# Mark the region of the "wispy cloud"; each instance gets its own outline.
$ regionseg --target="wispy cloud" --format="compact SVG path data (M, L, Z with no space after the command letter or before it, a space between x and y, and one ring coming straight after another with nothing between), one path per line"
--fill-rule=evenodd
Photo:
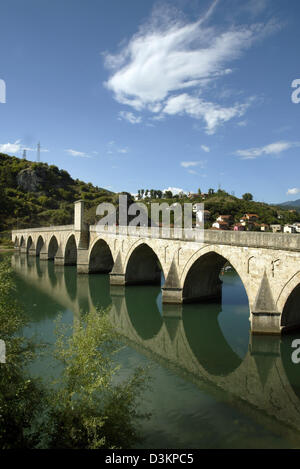
M205 145L201 145L201 149L205 152L208 153L210 152L210 147Z
M121 111L120 110L118 119L121 120L125 120L132 124L137 124L141 123L142 119L140 116L137 116L133 113L131 112Z
M300 188L290 188L292 189L288 189L287 194L288 195L295 195L300 193Z
M33 148L31 147L27 147L22 144L20 138L13 143L10 143L0 144L0 152L10 154L16 154L24 150L28 152L35 152L37 151L37 147ZM46 148L41 147L39 152L48 152L50 151Z
M0 152L2 153L15 154L19 152L20 151L22 147L20 142L22 141L18 140L13 143L9 143L9 142L4 144L0 144Z
M66 149L68 150L64 150L70 155L76 157L87 158L91 158L91 156L84 152L71 149Z
M169 187L165 189L164 188L163 192L170 191L171 191L173 195L180 194L178 193L183 193L187 194L187 191L185 191L181 188L173 187Z
M293 142L279 141L265 146L253 148L242 150L237 150L235 153L243 159L255 159L261 156L266 155L278 155L285 151L289 150L291 148L296 146L300 146L300 142Z
M206 162L204 161L183 161L179 164L181 164L181 166L185 168L196 167L204 168Z
M122 49L119 54L105 54L105 64L112 72L105 85L113 93L115 98L119 103L128 105L138 111L146 110L157 115L187 114L191 117L204 120L207 133L211 134L215 132L218 126L232 119L243 115L251 103L249 99L244 103L235 103L228 106L223 106L212 102L204 96L208 84L217 79L232 72L228 65L239 58L254 42L276 29L275 23L259 24L253 24L246 27L229 27L225 30L220 30L213 26L206 26L205 22L212 15L217 2L213 2L211 7L197 22L187 23L177 18L167 17L166 13L159 15L154 11L150 22L142 26L139 30ZM137 118L124 113L121 117L126 119L126 114L129 122L136 123Z
M128 147L123 147L119 146L116 142L112 140L113 141L108 142L107 147L107 154L112 155L117 153L121 154L125 154L129 153L129 151Z

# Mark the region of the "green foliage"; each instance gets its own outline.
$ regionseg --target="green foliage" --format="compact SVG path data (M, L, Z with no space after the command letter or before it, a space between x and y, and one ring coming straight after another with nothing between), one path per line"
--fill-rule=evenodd
M245 193L244 195L243 193L243 197L242 195L243 200L248 201L252 201L253 199L253 195L250 193Z
M27 323L27 319L16 301L16 291L12 271L8 262L0 262L0 338L6 342L6 363L0 365L0 449L63 448L128 448L139 440L137 419L141 417L136 410L138 401L147 382L144 370L136 369L131 376L121 381L118 373L119 369L114 360L120 348L118 335L113 330L107 313L93 311L84 315L75 323L73 331L63 328L59 320L57 326L57 339L54 353L57 360L63 365L61 375L51 386L31 377L28 371L28 365L36 356L37 351L32 342L18 335Z
M138 369L126 380L121 382L117 381L118 366L114 364L112 357L119 351L118 337L112 328L107 313L92 311L85 315L77 322L71 336L62 326L60 320L57 325L57 339L55 356L63 365L63 372L56 386L50 393L47 430L48 448L67 448L71 449L82 448L88 449L109 448L128 448L138 440L138 431L135 420L139 417L136 410L137 400L145 386L146 380L143 370Z
M39 381L30 377L27 370L27 366L34 356L34 349L31 342L17 335L20 329L26 325L26 319L15 299L16 293L11 268L7 262L0 262L0 338L6 342L6 363L0 364L0 449L33 448L37 442L37 435L33 429L32 424L41 412L44 393Z
M58 224L69 224L73 222L73 202L81 198L87 201L87 208L93 205L97 205L96 200L102 197L110 197L112 193L101 188L95 187L90 183L87 184L78 180L73 180L69 174L64 170L60 170L54 165L49 166L44 163L40 163L32 162L3 154L0 155L0 230L16 228L36 227L46 225L46 226ZM33 192L27 191L18 184L18 176L22 170L29 171L30 175L33 175L38 182Z

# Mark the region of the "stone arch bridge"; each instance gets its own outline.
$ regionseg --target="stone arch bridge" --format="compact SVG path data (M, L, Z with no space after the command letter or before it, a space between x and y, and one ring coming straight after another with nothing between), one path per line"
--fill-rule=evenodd
M164 303L179 304L185 302L221 301L222 287L220 273L226 263L230 263L242 280L249 302L251 330L255 333L272 334L280 334L282 330L300 326L300 235L247 232L232 232L205 230L202 241L187 239L172 231L168 237L151 237L149 232L144 228L134 234L129 234L117 227L116 232L99 231L97 225L87 226L84 222L84 201L75 202L74 225L19 229L12 230L12 240L17 250L28 255L39 256L41 260L54 260L54 264L69 265L77 265L77 273L110 273L110 283L114 285L147 284L160 284L162 276L165 280L162 289Z

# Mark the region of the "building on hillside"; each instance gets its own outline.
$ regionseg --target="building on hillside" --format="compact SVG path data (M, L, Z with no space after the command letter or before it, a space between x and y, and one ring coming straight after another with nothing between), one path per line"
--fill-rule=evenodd
M220 215L216 220L216 222L224 222L228 224L228 225L232 225L234 223L233 216L231 215Z
M297 233L296 227L292 225L285 225L283 229L283 232L286 233L291 233L289 234Z
M279 224L271 224L270 226L270 230L271 229L273 233L282 232L282 226Z
M244 226L240 223L236 223L234 226L234 231L245 231L245 226Z
M300 233L300 223L299 222L295 222L294 224L293 222L293 226L296 228L296 232L299 233Z
M229 230L230 228L230 224L228 222L224 221L217 221L213 223L212 227L218 229L225 230Z
M256 214L246 213L243 218L244 219L247 221L256 222L259 220L259 216Z
M268 231L270 228L268 224L262 223L260 226L260 230L264 232Z

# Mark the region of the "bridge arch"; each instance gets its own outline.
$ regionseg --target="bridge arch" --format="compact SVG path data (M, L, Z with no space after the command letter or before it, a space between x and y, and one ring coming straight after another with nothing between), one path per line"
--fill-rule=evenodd
M27 239L26 248L26 250L28 253L33 244L33 241L31 236L30 235Z
M182 291L183 302L191 302L215 300L220 300L222 293L222 282L219 277L222 267L224 267L226 263L229 263L238 274L244 286L248 298L248 302L250 305L250 300L247 285L247 281L237 264L236 260L231 257L226 251L216 246L208 246L197 251L188 261L183 268L180 280Z
M88 261L89 268L89 273L108 273L113 269L114 261L111 250L108 244L104 239L100 238L95 241L92 246L90 250Z
M40 234L37 240L36 249L36 255L39 256L42 249L44 245L44 240L42 236Z
M71 234L68 239L66 243L64 254L64 264L67 265L76 265L77 263L77 247L76 243L75 236L74 234Z
M24 239L23 234L20 239L20 248L24 248L26 247L25 238Z
M300 328L300 306L299 308L300 300L300 271L298 271L285 285L281 291L277 301L277 308L280 313L281 311L281 328L288 330L288 329L298 327Z
M19 242L18 236L15 236L14 241L14 246L15 248L20 247Z
M56 254L58 249L58 243L57 239L55 235L53 235L50 240L48 247L48 259L53 260L54 260Z
M159 259L159 254L155 252L154 248L144 240L140 240L131 247L126 257L124 268L125 276L125 284L154 284L161 285L161 274L164 273L163 268Z

